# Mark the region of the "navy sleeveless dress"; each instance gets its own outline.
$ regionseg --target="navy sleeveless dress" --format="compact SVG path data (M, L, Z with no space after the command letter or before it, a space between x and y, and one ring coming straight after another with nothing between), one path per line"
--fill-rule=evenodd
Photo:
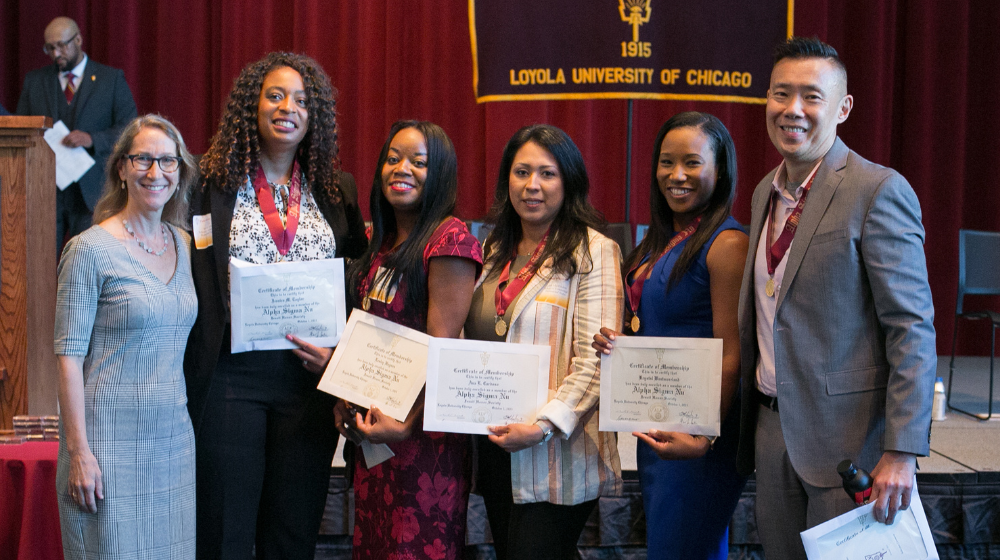
M736 473L736 455L740 404L735 400L722 424L721 435L707 455L696 460L663 461L641 440L637 446L637 462L646 519L648 559L653 560L681 559L688 560L712 559L725 560L728 554L728 526L746 480ZM713 338L709 274L706 261L709 248L722 230L743 229L731 215L713 234L687 272L667 294L665 290L671 272L688 240L681 242L655 264L651 275L644 285L638 313L641 323L639 336Z

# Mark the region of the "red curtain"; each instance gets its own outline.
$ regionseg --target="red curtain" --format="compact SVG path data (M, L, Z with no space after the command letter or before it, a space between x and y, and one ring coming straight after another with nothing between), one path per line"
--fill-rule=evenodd
M517 127L544 121L564 128L582 149L592 180L592 201L612 222L624 221L628 103L615 100L476 104L473 95L467 0L347 1L206 0L5 0L0 11L0 101L13 112L25 73L49 62L41 50L44 26L54 17L67 14L80 24L85 51L96 60L124 69L141 112L159 112L177 123L194 153L206 150L232 81L245 64L277 49L305 52L325 66L339 92L341 154L344 168L355 175L366 199L379 149L390 124L400 118L428 119L441 125L453 139L459 155L460 190L458 215L467 219L481 218L489 206L502 147ZM898 170L911 181L922 203L930 278L937 313L938 351L949 352L957 278L957 229L1000 230L1000 182L994 169L1000 160L1000 115L995 98L1000 88L1000 3L990 0L921 1L889 0L815 0L796 2L795 33L818 36L836 46L847 64L856 107L840 131L847 144L867 158ZM741 190L735 215L747 222L751 188L780 160L767 138L762 106L703 102L635 101L633 118L631 223L647 223L650 154L656 129L673 113L693 109L714 113L726 123L737 143ZM973 341L960 345L960 352L975 353L989 348Z

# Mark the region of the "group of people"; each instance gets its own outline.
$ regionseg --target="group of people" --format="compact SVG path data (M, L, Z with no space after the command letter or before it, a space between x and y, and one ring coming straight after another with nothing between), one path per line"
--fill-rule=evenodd
M336 92L320 65L306 56L274 52L244 68L236 79L209 151L196 161L174 125L153 114L129 120L108 155L102 197L94 204L94 225L68 241L60 260L55 347L60 363L61 438L57 486L65 558L136 556L171 558L312 558L327 493L331 460L341 431L389 445L395 456L369 467L360 453L347 453L355 497L354 558L461 558L469 492L482 493L498 559L573 558L577 541L599 498L622 493L616 434L599 430L600 355L611 353L620 335L722 338L722 429L719 438L653 430L635 435L650 558L726 558L729 522L747 476L756 469L758 530L768 559L805 558L798 532L852 508L834 468L845 457L873 472L876 519L887 523L909 503L917 455L927 455L935 353L919 206L911 188L896 172L865 161L836 137L852 106L843 65L832 48L814 39L793 38L778 48L768 94L767 129L784 162L756 187L749 233L730 215L737 189L736 146L720 119L704 113L680 113L663 124L652 146L649 232L624 259L618 245L600 233L603 219L588 201L589 181L581 152L565 132L547 124L517 130L503 151L489 221L494 227L482 246L455 215L458 158L446 132L430 122L400 121L393 125L380 152L369 200L372 227L366 232L354 179L338 165ZM332 352L289 334L298 349L230 353L229 258L259 263L348 258L346 305L433 335L551 346L549 398L533 422L490 427L491 436L424 432L422 394L403 422L315 389ZM46 51L66 58L80 36L46 31Z

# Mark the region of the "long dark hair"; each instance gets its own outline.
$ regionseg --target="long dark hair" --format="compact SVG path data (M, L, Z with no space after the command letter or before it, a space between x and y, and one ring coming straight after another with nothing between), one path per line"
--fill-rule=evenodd
M667 285L668 292L688 270L704 245L730 214L736 196L737 176L737 163L734 143L728 131L718 118L710 114L691 111L675 115L666 121L659 130L653 146L650 191L651 216L649 229L642 241L627 257L623 266L627 271L638 265L647 254L654 258L665 248L673 234L673 212L659 188L657 172L662 141L671 130L690 127L700 131L711 141L716 167L716 184L697 229L688 240L671 272Z
M376 256L385 243L395 238L397 227L395 211L383 193L382 170L388 156L389 147L396 134L405 129L414 128L423 135L427 149L427 173L423 188L420 210L414 229L398 250L389 255L382 264L388 274L374 279L374 284L388 287L401 282L407 286L405 306L410 309L422 309L426 307L426 275L423 269L423 252L435 230L454 210L457 196L457 160L453 144L442 128L435 124L424 121L397 121L391 128L379 156L370 194L370 208L372 223L371 238L365 253L351 264L348 276L349 293L356 296L362 287Z
M302 78L306 93L306 108L308 112L308 129L297 150L296 157L315 196L321 196L336 204L340 203L339 176L334 170L339 169L335 91L327 75L316 61L304 55L285 52L272 52L260 60L246 66L235 81L212 143L200 163L203 180L226 192L236 192L255 171L259 162L260 144L258 125L258 113L260 94L265 77L274 69L288 67L298 72Z
M563 182L564 200L550 228L550 235L539 262L551 258L553 273L561 273L569 276L578 272L573 253L580 245L588 243L588 227L602 231L605 223L599 212L592 207L588 200L589 180L582 155L577 147L565 132L553 125L537 124L522 128L514 134L505 147L500 165L493 203L488 220L495 225L485 242L486 265L493 267L490 275L499 274L504 264L516 256L517 247L522 238L521 220L509 199L509 177L515 156L522 146L529 142L534 142L548 151L556 161ZM589 260L589 251L585 251L585 258Z

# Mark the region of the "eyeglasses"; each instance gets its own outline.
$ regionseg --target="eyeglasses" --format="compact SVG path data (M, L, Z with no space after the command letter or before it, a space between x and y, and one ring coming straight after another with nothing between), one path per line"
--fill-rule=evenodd
M53 44L48 44L48 43L43 46L43 52L48 55L52 54L58 50L60 51L65 50L67 46L73 42L78 35L78 33L74 33L74 35L65 41L58 41Z
M150 170L154 162L158 164L161 170L167 174L178 170L181 158L174 156L162 156L158 158L154 158L148 155L142 154L136 155L127 155L125 156L130 162L133 168L139 171L146 171Z

